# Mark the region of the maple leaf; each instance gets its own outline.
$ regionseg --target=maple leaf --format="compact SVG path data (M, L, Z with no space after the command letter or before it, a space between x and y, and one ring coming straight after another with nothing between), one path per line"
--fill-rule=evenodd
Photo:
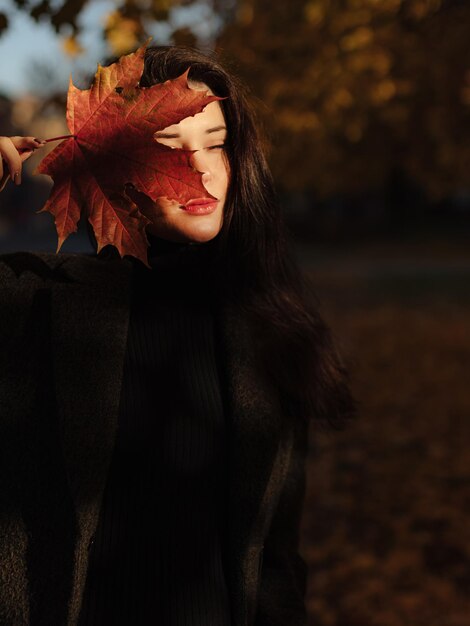
M211 196L202 184L202 174L193 169L190 163L191 151L171 148L160 143L153 137L156 132L202 111L210 102L223 99L188 86L188 70L179 77L147 88L138 86L144 67L144 54L150 38L142 47L107 67L98 66L92 86L87 90L80 90L74 86L71 78L68 93L66 119L71 135L45 157L33 173L50 175L55 183L46 204L36 213L49 212L54 216L58 239L57 254L69 234L76 232L81 213L85 214L93 229L98 246L97 252L110 243L117 248L121 256L131 255L139 259L149 268L146 251L149 245L145 230L150 221L126 192L126 188L147 195L153 202L162 197L185 204L189 199Z

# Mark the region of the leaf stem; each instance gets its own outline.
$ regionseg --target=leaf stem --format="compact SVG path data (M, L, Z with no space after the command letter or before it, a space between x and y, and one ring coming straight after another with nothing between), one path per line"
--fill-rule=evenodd
M64 139L68 138L75 137L75 135L63 135L65 136L60 136L44 140L47 142L49 142Z

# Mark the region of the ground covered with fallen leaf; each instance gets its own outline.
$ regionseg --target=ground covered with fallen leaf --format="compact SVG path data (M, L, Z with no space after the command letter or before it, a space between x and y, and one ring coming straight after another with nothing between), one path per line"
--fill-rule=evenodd
M468 626L470 619L470 256L463 250L438 248L400 250L379 246L363 251L306 253L300 260L315 284L322 311L333 330L352 375L353 392L360 404L359 419L343 432L319 432L313 427L311 431L307 491L302 526L301 551L309 566L307 601L310 626Z

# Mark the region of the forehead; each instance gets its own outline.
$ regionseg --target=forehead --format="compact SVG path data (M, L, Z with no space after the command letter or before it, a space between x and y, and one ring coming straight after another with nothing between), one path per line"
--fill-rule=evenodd
M221 126L225 126L225 120L223 112L219 102L215 101L208 104L201 113L185 118L177 124L174 124L163 129L158 132L177 134L181 135L191 133L203 133L209 129ZM198 83L193 81L189 81L189 86L193 89L200 91L205 91L210 95L214 95L210 88L203 83Z

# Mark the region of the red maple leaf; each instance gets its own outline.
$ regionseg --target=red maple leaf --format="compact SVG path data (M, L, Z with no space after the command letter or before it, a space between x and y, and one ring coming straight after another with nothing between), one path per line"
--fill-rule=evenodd
M93 228L99 251L108 244L114 245L122 256L131 255L139 259L149 268L146 251L149 244L145 230L150 221L126 193L126 186L145 194L153 201L162 196L183 204L193 198L204 196L212 197L203 186L200 173L193 169L190 163L191 151L171 148L156 141L154 133L202 111L207 104L220 98L189 87L187 78L189 69L179 78L145 88L138 87L144 65L144 55L148 41L141 48L107 67L99 65L91 89L84 90L77 89L70 80L67 102L67 122L71 135L44 158L34 172L52 176L54 184L46 204L37 213L48 211L54 216L58 239L57 254L68 235L76 232L81 212L85 214Z

